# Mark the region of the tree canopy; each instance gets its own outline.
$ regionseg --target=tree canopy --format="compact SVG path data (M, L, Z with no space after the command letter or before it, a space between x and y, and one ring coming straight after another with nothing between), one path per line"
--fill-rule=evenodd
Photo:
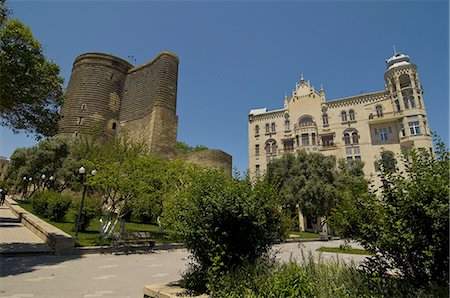
M43 53L43 49L41 45L33 36L30 28L16 19L9 18L7 9L2 0L1 4L0 35L0 120L2 124L8 126L15 132L24 132L34 135L38 139L56 134L57 130L57 122L59 118L59 108L63 101L63 92L62 88L63 78L59 76L59 66L53 62L47 60Z

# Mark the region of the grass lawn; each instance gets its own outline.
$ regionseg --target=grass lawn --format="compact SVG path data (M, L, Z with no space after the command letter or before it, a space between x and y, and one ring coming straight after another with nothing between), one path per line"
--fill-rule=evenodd
M321 247L316 250L317 251L322 252L341 253L348 254L367 255L372 255L371 253L363 249L358 249L352 248L348 250L344 250L338 247Z
M75 242L75 246L86 246L109 245L111 240L102 238L99 236L100 230L98 219L93 219L86 232L79 232ZM125 231L148 231L152 232L153 239L155 239L157 243L176 242L173 230L165 229L163 233L158 232L159 227L155 225L146 224L131 222L126 222L125 227ZM32 205L28 202L18 201L19 206L41 218L41 219L62 230L68 234L74 237L75 233L74 228L75 210L71 209L65 217L65 222L55 222L34 213ZM119 223L115 226L115 231L119 232Z
M296 231L291 231L290 230L289 235L293 235L294 237L298 237L306 239L320 238L320 235L318 233L304 232L303 231L301 235L300 236L300 232Z

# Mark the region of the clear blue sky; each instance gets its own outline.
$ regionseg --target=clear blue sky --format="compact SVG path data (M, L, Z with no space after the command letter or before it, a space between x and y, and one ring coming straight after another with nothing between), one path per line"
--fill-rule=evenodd
M60 65L62 75L67 85L74 58L82 53L95 51L108 53L124 58L133 55L137 65L150 60L162 50L170 50L180 57L177 113L179 117L178 139L192 145L199 144L224 150L233 156L233 164L240 172L248 168L247 145L247 116L250 109L264 107L271 109L282 108L284 95L291 92L302 73L317 88L323 84L328 100L384 89L385 60L393 54L393 45L401 52L408 54L419 69L419 76L425 91L424 98L431 129L437 132L449 144L449 1L352 1L292 1L280 2L258 1L199 1L193 2L117 1L79 2L59 1L7 1L8 6L13 9L13 16L30 26L34 35L43 45L46 56ZM3 126L0 130L0 155L9 157L16 147L31 146L36 141L23 135L14 135Z

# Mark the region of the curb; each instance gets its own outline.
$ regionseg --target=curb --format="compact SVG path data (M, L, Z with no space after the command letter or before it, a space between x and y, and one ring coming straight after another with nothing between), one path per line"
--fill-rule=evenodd
M114 252L110 246L87 246L83 247L75 247L74 252L74 254L107 254L114 253ZM179 243L157 243L152 249L152 251L162 250L166 250L183 249L187 247L183 244ZM143 246L142 246L143 249L147 247Z

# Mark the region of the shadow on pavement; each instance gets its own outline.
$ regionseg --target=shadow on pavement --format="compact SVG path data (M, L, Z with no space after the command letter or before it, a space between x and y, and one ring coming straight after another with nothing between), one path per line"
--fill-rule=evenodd
M81 255L68 255L64 256L46 255L38 254L40 255L27 255L21 256L17 254L13 256L3 255L0 256L0 277L4 277L14 275L19 275L25 273L30 272L41 269L43 269L39 267L45 266L49 266L56 265L72 260L77 259L84 257ZM24 245L21 242L20 245Z

